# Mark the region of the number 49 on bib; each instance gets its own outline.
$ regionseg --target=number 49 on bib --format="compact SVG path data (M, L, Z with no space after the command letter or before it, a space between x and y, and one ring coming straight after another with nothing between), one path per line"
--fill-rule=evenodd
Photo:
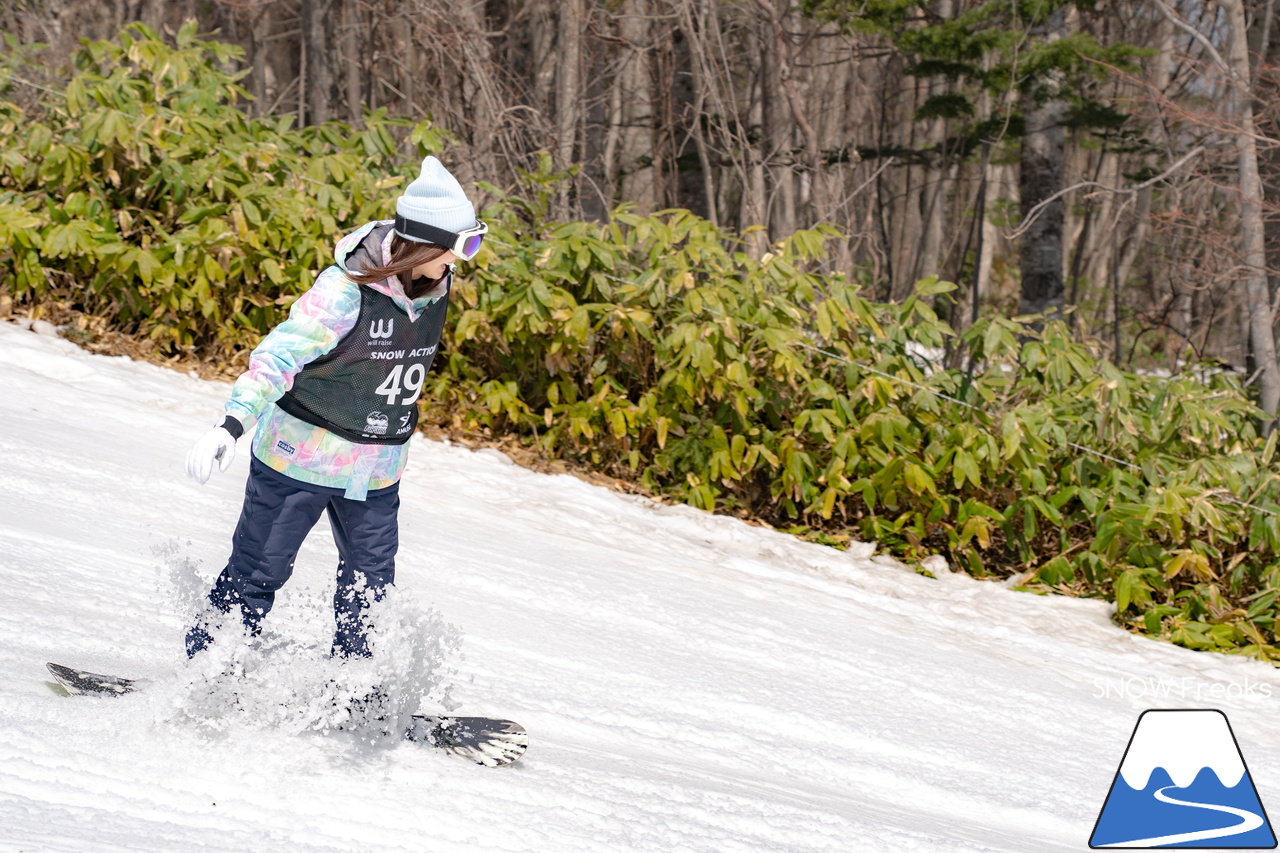
M404 398L399 401L399 405L410 405L416 402L421 395L427 372L425 366L419 363L413 363L406 368L401 364L396 364L381 385L374 392L384 397L388 405L396 405L396 398L402 394Z

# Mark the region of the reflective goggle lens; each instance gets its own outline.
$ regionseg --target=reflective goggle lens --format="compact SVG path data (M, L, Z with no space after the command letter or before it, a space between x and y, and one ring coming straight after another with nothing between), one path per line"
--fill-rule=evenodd
M462 251L459 253L463 259L470 260L476 256L483 241L483 233L467 236L462 246Z

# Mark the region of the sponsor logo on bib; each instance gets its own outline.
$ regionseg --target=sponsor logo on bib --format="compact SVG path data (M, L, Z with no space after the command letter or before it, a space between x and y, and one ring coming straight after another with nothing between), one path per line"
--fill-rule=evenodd
M387 431L389 422L387 416L380 412L376 411L369 414L366 419L366 432L375 435L385 435Z

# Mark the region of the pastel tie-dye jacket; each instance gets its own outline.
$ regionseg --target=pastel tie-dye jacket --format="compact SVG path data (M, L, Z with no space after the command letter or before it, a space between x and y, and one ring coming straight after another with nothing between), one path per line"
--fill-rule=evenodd
M375 221L342 238L335 247L335 263L320 273L312 287L293 303L288 319L269 332L251 354L247 371L236 380L224 411L239 420L248 432L256 428L252 444L253 455L273 469L298 480L319 486L344 489L344 497L363 501L368 491L389 487L399 480L407 459L408 445L357 444L292 416L275 405L305 365L330 351L354 326L361 310L360 286L346 275L347 262L356 253L382 265L389 257L393 221ZM411 301L396 278L368 285L388 296L414 321L434 301L448 296L445 282L423 297Z

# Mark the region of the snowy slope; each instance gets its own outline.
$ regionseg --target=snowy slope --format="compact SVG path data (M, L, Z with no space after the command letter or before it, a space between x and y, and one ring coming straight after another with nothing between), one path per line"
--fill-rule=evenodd
M484 769L412 744L370 742L348 733L321 733L265 712L271 701L238 710L193 705L181 652L183 598L222 568L248 465L243 445L232 471L201 487L182 478L181 457L219 410L227 387L122 358L94 357L55 337L0 322L0 851L717 851L1083 851L1139 712L1148 707L1217 707L1227 711L1264 804L1280 805L1280 680L1271 668L1248 660L1193 653L1128 635L1110 624L1101 603L1038 597L955 576L929 580L882 558L836 552L727 519L614 494L567 476L543 476L513 466L500 455L416 439L404 484L398 583L429 640L460 638L462 651L430 676L443 682L428 702L518 719L533 735L527 758L510 768ZM325 635L335 553L322 521L267 624L298 659L281 673L306 673L306 644ZM47 683L45 660L153 680L148 692L116 700L59 697Z

